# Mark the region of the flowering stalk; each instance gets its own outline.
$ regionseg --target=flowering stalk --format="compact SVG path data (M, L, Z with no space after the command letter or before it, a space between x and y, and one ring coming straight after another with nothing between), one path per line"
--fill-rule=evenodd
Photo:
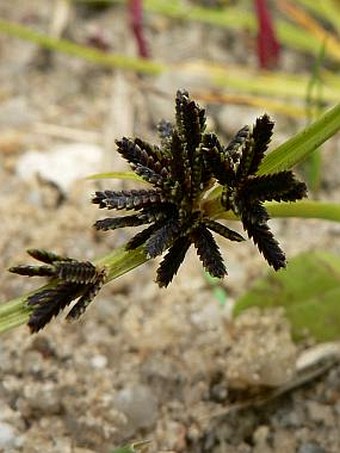
M159 126L161 146L153 146L142 140L124 138L117 142L119 152L125 157L136 174L154 187L146 190L116 191L106 190L95 194L93 202L103 209L126 210L128 215L106 218L96 222L95 227L102 230L107 230L130 226L147 225L145 229L135 235L126 246L93 263L85 262L39 250L30 250L30 255L43 263L37 266L25 265L12 267L12 272L29 276L42 276L50 279L49 284L25 296L0 306L0 331L19 325L27 320L32 331L38 331L54 316L74 300L75 304L67 317L76 319L86 308L102 285L138 266L146 261L167 251L158 269L156 280L160 286L167 286L176 274L188 248L193 244L205 269L214 276L221 278L226 272L224 261L211 232L219 234L232 241L243 240L242 236L216 220L220 218L239 219L248 235L253 241L268 263L276 270L285 266L285 256L266 223L272 210L267 210L267 201L274 200L277 206L280 201L295 201L306 195L305 183L299 182L288 168L340 129L340 106L336 106L304 131L288 141L286 151L283 145L270 154L270 158L264 158L272 133L273 123L267 115L258 118L253 127L242 127L228 145L222 145L216 135L205 131L205 111L193 101L185 90L179 90L176 97L176 124L162 121ZM334 209L325 209L322 217L340 221L340 207L336 205ZM284 204L285 215L289 214L289 205ZM213 184L218 185L218 189L211 191ZM294 213L303 216L303 209ZM289 151L294 143L294 152Z

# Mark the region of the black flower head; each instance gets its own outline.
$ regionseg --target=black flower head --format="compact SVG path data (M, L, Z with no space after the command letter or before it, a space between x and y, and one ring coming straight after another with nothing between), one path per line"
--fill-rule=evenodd
M28 297L27 302L28 306L32 308L32 312L29 319L28 324L32 332L37 332L45 326L55 316L69 305L72 301L77 299L76 303L67 315L67 319L77 319L83 314L89 304L96 295L104 283L106 278L106 273L105 269L99 269L90 262L86 261L79 261L66 257L62 257L50 252L42 250L33 249L28 251L29 255L45 264L37 266L35 265L21 265L9 268L10 272L22 275L47 277L57 284L50 287L46 287Z
M285 267L286 260L284 254L269 228L267 223L269 216L262 202L274 200L278 202L285 201L293 202L306 196L307 190L305 183L297 181L292 171L282 171L277 173L264 175L256 175L271 138L274 124L266 114L257 119L252 129L245 127L241 129L227 147L222 147L215 136L208 137L211 169L217 180L223 187L221 202L226 210L231 210L240 218L244 228L247 232L267 261L276 270Z
M150 225L133 237L127 246L128 250L144 245L147 256L152 258L167 252L157 271L157 281L160 286L167 286L172 280L192 243L196 247L198 255L207 271L213 276L221 278L227 273L218 247L211 233L213 231L232 241L244 240L239 234L212 219L207 218L201 208L202 197L211 186L213 182L210 166L206 161L206 122L205 111L194 102L185 90L179 90L176 97L176 112L175 125L162 121L158 128L161 142L161 146L153 146L137 138L133 139L124 138L117 141L118 151L129 163L132 169L154 188L147 190L115 191L108 190L96 193L92 201L101 208L132 211L137 213L97 221L95 227L99 230L106 230L129 226Z
M232 210L240 219L244 228L272 267L276 270L285 266L285 256L267 225L269 217L263 205L264 201L295 201L307 195L305 183L297 181L290 170L261 176L257 173L271 138L273 123L267 115L258 118L252 130L247 125L239 131L227 146L222 146L215 134L205 132L206 122L205 111L192 100L185 90L177 91L175 125L162 120L158 128L161 142L161 146L153 146L139 139L124 139L117 141L118 151L129 163L132 169L154 188L146 190L108 191L96 192L92 201L101 208L134 211L132 214L97 221L95 227L99 230L106 230L129 226L150 225L131 239L127 246L130 250L143 245L148 257L155 257L167 252L157 271L157 281L160 286L167 286L174 277L190 246L194 244L205 269L213 276L220 278L226 274L224 263L211 231L233 241L243 241L242 236L211 218L204 211L205 194L217 181L222 187L221 205L227 210Z

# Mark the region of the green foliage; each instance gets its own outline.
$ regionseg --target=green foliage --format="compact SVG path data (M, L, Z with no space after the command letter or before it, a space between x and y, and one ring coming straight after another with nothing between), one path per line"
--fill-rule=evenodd
M236 302L234 313L235 317L246 309L254 306L262 308L277 307L284 307L287 316L291 323L293 334L297 339L303 338L306 334L311 335L318 341L340 340L340 258L334 255L318 252L301 254L290 260L288 268L280 273L269 272L267 276L258 280L250 290Z

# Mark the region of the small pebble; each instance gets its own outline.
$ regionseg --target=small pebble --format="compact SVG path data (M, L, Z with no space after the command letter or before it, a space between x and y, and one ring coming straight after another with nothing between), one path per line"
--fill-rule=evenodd
M129 427L135 430L152 426L156 421L158 415L157 400L150 388L144 385L138 385L123 388L117 394L115 400L115 407L122 412L128 417Z
M108 361L107 357L99 354L91 358L90 362L92 367L96 369L102 369L107 367Z
M308 442L301 445L298 450L297 453L327 453L326 450L316 444L311 442Z
M16 435L14 428L9 424L4 422L0 422L0 451L6 451L1 449L3 449L12 447L15 443Z
M59 188L65 192L78 180L98 172L100 167L103 151L99 146L93 144L83 143L75 143L71 144L57 146L49 151L29 151L24 154L18 160L16 168L17 175L24 180L29 180L37 175L46 180L55 183Z

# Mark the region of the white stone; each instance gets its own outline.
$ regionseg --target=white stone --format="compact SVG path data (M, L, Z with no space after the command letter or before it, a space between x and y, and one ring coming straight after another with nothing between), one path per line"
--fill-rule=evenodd
M0 451L6 451L1 449L3 449L12 447L14 445L16 437L15 430L10 424L4 422L0 422Z
M83 143L76 143L72 144L62 145L56 147L49 151L27 151L18 161L16 169L17 175L26 181L38 175L44 179L53 182L65 192L78 180L95 173L99 172L103 151L99 146L93 144Z

